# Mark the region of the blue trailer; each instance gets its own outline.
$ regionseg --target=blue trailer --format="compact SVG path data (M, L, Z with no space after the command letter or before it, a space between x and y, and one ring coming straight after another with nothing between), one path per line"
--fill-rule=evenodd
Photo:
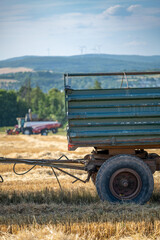
M66 74L64 74L64 83L66 108L68 123L67 135L68 141L68 150L73 151L80 147L93 147L93 151L87 155L82 159L72 160L63 155L58 159L52 159L48 160L40 159L22 159L0 158L0 163L14 163L13 171L16 173L14 164L21 163L32 165L46 166L51 167L58 181L54 168L75 178L74 182L78 181L87 182L91 178L96 187L100 199L104 201L115 202L132 202L140 204L146 203L150 198L152 194L154 186L153 175L155 171L160 171L160 156L154 152L149 154L147 149L160 149L160 87L138 87L130 88L127 79L128 76L140 76L153 75L160 76L160 72L142 72L110 73ZM122 76L122 81L119 88L111 89L84 89L78 90L69 85L69 80L73 78L79 80L84 77L104 77L107 76ZM85 181L61 169L75 169L85 171L89 174ZM124 78L127 83L126 88L122 87ZM3 178L0 177L3 183Z
M132 201L136 203L144 203L148 201L152 194L154 184L153 177L153 173L160 169L160 158L156 153L148 154L147 149L160 149L160 87L144 88L139 87L133 88L129 88L128 80L126 88L122 88L122 84L116 89L85 89L77 90L68 85L69 78L76 78L87 77L116 76L122 76L122 83L125 77L138 75L138 76L145 75L159 74L160 72L128 72L126 73L104 73L82 74L65 74L65 81L66 103L68 122L68 149L73 151L79 147L93 147L95 150L84 158L88 160L88 164L86 167L91 174L91 177L96 186L98 194L102 200L113 202Z

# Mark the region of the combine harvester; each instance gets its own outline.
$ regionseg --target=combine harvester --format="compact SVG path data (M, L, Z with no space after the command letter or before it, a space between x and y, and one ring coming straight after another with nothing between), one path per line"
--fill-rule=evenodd
M127 81L127 76L142 75L142 76L160 74L160 72L127 72L125 73L107 73L73 74L64 74L65 97L68 121L68 129L67 133L68 141L68 150L73 151L79 147L94 147L93 153L87 155L83 159L71 160L64 155L57 159L48 160L38 159L22 159L0 158L0 163L14 163L13 169L16 174L15 168L16 164L24 163L29 165L33 165L31 169L35 166L46 166L51 167L57 178L54 168L75 178L75 182L78 180L85 183L91 178L97 189L98 194L101 200L106 200L110 202L132 202L140 204L146 203L150 198L152 194L154 186L153 173L160 170L160 156L155 153L148 153L146 149L160 149L160 87L144 88L122 88L124 77ZM122 83L120 88L112 89L98 89L76 90L68 86L68 79L72 78L91 77L103 77L105 76L122 76ZM86 171L89 175L85 181L61 169L74 169Z
M57 133L59 127L61 127L61 123L60 123L57 121L39 120L36 115L32 115L31 109L29 109L29 111L25 118L17 118L18 124L19 125L15 125L14 129L8 129L7 132L8 135L16 135L20 133L22 133L26 135L36 134L40 134L45 136L49 134L47 133L50 131L53 133Z

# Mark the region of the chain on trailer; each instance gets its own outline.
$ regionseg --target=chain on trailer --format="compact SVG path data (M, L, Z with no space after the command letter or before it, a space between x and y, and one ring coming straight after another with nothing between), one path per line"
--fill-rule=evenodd
M62 191L62 187L59 179L57 174L55 170L57 170L75 179L72 183L74 183L78 181L85 183L89 181L91 175L92 174L88 172L88 176L87 176L86 180L81 179L78 177L66 171L61 169L62 168L74 169L79 170L84 170L85 172L85 167L79 166L75 166L78 164L85 164L85 160L83 159L74 160L70 160L67 156L63 154L57 159L24 159L8 158L0 157L0 163L7 164L7 163L12 164L13 164L13 172L17 175L21 176L27 174L37 166L39 166L44 167L42 166L50 167L56 179L61 191ZM20 173L19 174L16 170L16 165L19 164L33 165L31 168L24 172ZM3 183L4 181L3 177L0 174L0 183ZM63 160L64 157L67 160Z

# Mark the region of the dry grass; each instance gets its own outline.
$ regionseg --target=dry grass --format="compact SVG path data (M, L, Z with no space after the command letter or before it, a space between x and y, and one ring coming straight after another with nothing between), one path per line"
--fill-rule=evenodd
M33 69L23 67L19 67L17 68L0 68L0 74L17 73L15 72L33 72Z
M143 206L131 204L116 204L102 203L97 195L95 187L92 182L84 184L79 182L72 184L72 179L64 174L58 173L59 179L63 188L63 192L61 192L50 168L42 167L37 167L26 175L22 176L17 176L12 173L12 165L4 165L0 164L0 174L3 175L5 182L0 185L0 239L5 240L17 239L18 240L23 239L28 240L35 239L52 240L50 239L59 240L61 239L66 240L98 240L111 239L132 240L160 239L160 180L160 175L157 171L154 175L155 183L155 189L150 202ZM3 134L0 137L0 156L14 157L45 158L58 158L63 152L70 158L82 158L85 154L89 153L92 149L79 149L74 152L67 153L67 142L65 137L52 135L53 136L7 136ZM79 171L71 171L82 179L86 179L86 173ZM22 172L30 167L18 164L17 171Z

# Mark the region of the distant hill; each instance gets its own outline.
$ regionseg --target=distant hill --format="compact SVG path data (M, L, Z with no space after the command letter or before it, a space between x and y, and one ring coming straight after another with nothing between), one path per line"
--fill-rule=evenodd
M12 74L1 74L0 77L2 79L14 79L18 81L18 83L13 85L8 85L7 87L13 88L17 89L23 84L28 75L31 79L33 86L38 85L45 91L47 91L52 87L56 87L63 90L63 73L74 73L106 72L129 71L141 71L156 70L160 70L160 56L148 56L126 55L120 55L98 54L87 54L85 55L55 57L47 56L49 57L29 56L19 57L0 61L0 68L17 68L21 67L33 69L35 72L30 73ZM1 84L2 89L5 85L6 84ZM89 84L86 79L86 83ZM110 83L111 87L112 85L111 81ZM78 83L81 85L81 82Z
M22 67L31 68L37 71L44 70L51 70L55 72L62 72L60 73L69 72L97 72L112 71L137 70L160 69L160 56L147 56L125 55L119 55L97 54L89 54L85 55L81 55L65 57L51 57L27 56L14 58L6 60L0 61L0 68L7 67Z

